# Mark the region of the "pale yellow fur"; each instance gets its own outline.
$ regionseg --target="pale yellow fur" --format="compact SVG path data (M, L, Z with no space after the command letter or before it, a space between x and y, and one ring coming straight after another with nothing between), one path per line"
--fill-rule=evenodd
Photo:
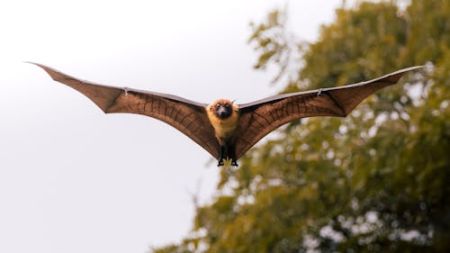
M231 137L238 124L239 114L239 109L237 105L228 100L223 99L219 99L207 106L207 114L210 121L215 131L216 136L221 142ZM230 117L223 119L218 118L215 114L211 108L218 103L228 103L232 105L233 111Z

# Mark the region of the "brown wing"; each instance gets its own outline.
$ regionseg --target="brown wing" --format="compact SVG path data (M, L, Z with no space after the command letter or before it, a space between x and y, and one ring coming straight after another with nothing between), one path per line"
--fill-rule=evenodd
M279 95L246 104L240 105L240 122L235 137L235 147L237 159L267 134L284 124L297 119L316 116L330 116L345 117L364 99L376 91L387 86L397 83L401 76L407 72L421 68L423 66L417 66L400 70L384 76L368 81L345 86Z
M219 157L220 146L215 137L214 130L210 124L205 111L206 104L202 104L179 97L171 95L125 88L114 87L96 84L78 79L55 70L49 67L40 64L32 63L42 68L51 76L53 80L60 82L82 93L90 99L106 113L130 113L146 115L160 120L176 128L209 152L215 158Z

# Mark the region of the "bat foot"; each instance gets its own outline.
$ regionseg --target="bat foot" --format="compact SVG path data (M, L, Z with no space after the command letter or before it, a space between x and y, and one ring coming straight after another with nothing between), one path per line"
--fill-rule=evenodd
M217 167L220 167L224 165L224 163L223 159L220 159L218 162Z
M235 167L238 167L239 166L236 160L232 160L231 165Z

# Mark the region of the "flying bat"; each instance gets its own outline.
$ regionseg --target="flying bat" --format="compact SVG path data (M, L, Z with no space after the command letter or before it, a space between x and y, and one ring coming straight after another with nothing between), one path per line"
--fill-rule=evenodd
M287 123L301 118L319 116L328 116L345 117L360 103L367 97L378 90L396 83L405 73L422 68L422 66L418 66L402 69L372 80L338 87L329 88L277 95L269 97L249 103L237 104L227 99L219 99L209 104L200 103L176 96L168 94L102 85L78 79L41 64L32 63L42 68L50 75L52 79L71 87L85 95L106 113L131 113L144 115L158 119L176 128L210 153L218 162L218 166L224 165L224 160L231 160L231 166L238 166L237 160L262 138L279 127Z

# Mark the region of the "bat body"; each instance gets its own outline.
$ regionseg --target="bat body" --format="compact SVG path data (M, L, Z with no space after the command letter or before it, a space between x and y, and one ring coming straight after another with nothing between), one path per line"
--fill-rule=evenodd
M374 92L387 86L395 84L405 73L422 68L422 66L406 68L372 80L344 86L302 92L283 94L270 97L247 104L237 104L227 99L219 99L209 104L199 103L176 96L167 94L101 85L81 80L40 64L32 63L42 68L55 80L71 87L85 95L106 113L134 113L156 118L176 128L202 147L218 160L218 166L222 166L225 160L231 160L232 166L237 166L237 160L263 137L282 125L294 120L307 117L322 116L328 116L345 117L363 100Z

